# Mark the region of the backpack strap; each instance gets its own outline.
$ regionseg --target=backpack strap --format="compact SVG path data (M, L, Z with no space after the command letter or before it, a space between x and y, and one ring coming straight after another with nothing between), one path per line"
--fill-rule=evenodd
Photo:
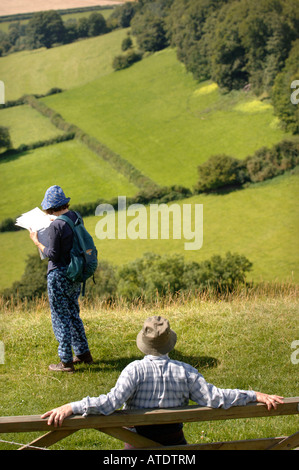
M61 215L57 217L57 219L65 221L71 228L74 233L75 224L74 223L68 216L64 215Z

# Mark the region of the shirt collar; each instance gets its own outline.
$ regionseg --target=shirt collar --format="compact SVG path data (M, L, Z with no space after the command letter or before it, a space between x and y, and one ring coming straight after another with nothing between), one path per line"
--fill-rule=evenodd
M163 355L158 356L150 355L146 355L145 358L148 358L150 360L169 360L169 358L168 354Z

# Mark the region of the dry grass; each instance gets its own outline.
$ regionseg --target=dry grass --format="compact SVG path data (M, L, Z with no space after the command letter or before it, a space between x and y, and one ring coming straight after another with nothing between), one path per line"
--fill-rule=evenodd
M78 400L88 395L93 396L108 392L114 385L122 369L131 361L142 357L136 346L136 336L146 317L158 314L169 319L171 327L179 334L177 344L170 356L175 359L190 363L202 373L207 381L221 388L251 389L286 396L299 396L298 365L291 362L292 342L298 339L298 287L293 285L268 285L253 289L241 290L237 293L219 297L208 295L163 300L159 299L152 305L128 305L120 301L109 306L97 301L92 303L84 300L81 305L81 314L95 363L91 366L79 366L76 374L57 376L48 371L48 364L57 360L57 344L53 336L47 298L42 299L35 303L19 303L15 307L1 302L0 338L5 344L5 364L1 365L0 415L38 414L67 402ZM185 433L189 443L242 439L288 435L297 431L297 416L227 421L185 424ZM73 435L53 447L57 449L120 449L123 445L118 441L95 431L85 431ZM2 436L3 439L28 442L28 435ZM12 448L7 444L1 444L2 449Z

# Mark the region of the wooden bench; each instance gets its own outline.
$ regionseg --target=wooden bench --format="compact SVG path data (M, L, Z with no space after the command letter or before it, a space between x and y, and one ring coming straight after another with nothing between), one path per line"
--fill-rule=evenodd
M166 448L159 444L135 433L125 428L137 425L152 425L183 422L182 423L260 417L267 417L299 414L299 397L285 398L283 404L278 404L276 410L272 409L268 411L266 405L258 403L252 403L245 406L232 407L227 410L221 408L215 409L205 407L191 406L178 408L123 411L116 411L111 416L91 415L86 417L78 416L72 416L64 420L63 424L60 428L49 427L46 419L41 419L40 415L0 417L0 433L11 433L41 431L48 432L26 445L22 445L18 450L47 448L55 443L81 429L95 429L128 443L139 449L158 450L158 449L177 450L282 450L294 449L299 446L299 431L289 436L253 439L237 441L190 444L183 446L171 446Z

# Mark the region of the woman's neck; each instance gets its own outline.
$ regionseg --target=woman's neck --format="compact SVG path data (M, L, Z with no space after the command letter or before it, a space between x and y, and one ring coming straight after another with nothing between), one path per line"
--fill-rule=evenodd
M63 209L59 211L53 212L53 215L56 216L62 215L68 212L70 210L67 208L65 209Z

